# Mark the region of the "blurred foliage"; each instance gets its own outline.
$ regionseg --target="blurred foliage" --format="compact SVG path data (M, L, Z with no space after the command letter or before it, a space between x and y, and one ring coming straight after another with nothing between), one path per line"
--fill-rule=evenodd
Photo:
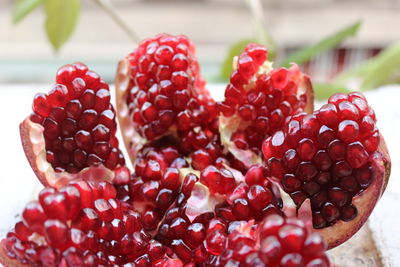
M326 98L336 92L345 92L349 90L369 90L385 84L394 83L400 83L400 43L388 47L376 56L350 69L343 71L329 81L322 83L314 82L315 94L316 98L321 99ZM46 18L45 27L48 39L57 52L70 37L76 27L80 12L80 5L82 0L15 0L15 5L12 16L12 22L18 25L29 13L43 5ZM280 57L276 54L280 51L264 24L264 16L260 0L247 0L252 16L254 31L254 36L234 43L229 49L220 70L218 81L226 82L229 78L233 68L233 58L241 53L249 42L259 43L267 47L269 52L268 57L271 61ZM300 64L308 62L325 52L333 49L341 44L348 38L356 35L360 27L361 22L356 22L330 35L318 42L308 47L296 51L280 61L275 65L287 67L293 62ZM118 14L111 0L91 0L102 8L136 43L139 39Z
M14 24L21 22L27 15L40 6L44 7L46 17L45 28L47 36L55 51L58 51L62 46L70 37L76 27L80 12L80 0L16 0L12 16L12 20ZM97 4L124 30L134 41L139 41L133 32L117 13L113 5L111 0L92 0Z
M326 83L313 83L315 91L315 95L317 99L324 99L328 97L332 94L338 92L355 91L353 90L364 91L371 90L383 85L400 83L400 43L388 47L372 58L365 61L354 67L340 73L330 81Z
M15 7L13 11L12 18L14 24L16 24L18 23L27 15L41 4L42 4L42 0L17 0L16 3Z
M48 38L52 45L57 50L66 42L72 33L76 25L78 18L80 10L80 4L79 0L43 0L46 17L46 21L45 25Z
M287 56L278 66L289 67L291 63L295 62L297 64L302 64L307 62L311 60L322 53L330 50L336 47L349 37L356 35L359 29L361 22L357 22L350 25L339 31L334 33L323 39L315 44L303 49L299 50L292 54Z

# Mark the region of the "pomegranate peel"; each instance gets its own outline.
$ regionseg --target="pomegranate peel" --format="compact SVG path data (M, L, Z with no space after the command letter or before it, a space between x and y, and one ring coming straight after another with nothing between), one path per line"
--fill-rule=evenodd
M129 110L125 100L129 91L130 80L129 75L130 70L129 68L130 64L127 58L123 58L118 64L116 76L115 81L115 91L117 110L117 115L120 127L124 129L122 133L124 144L128 152L131 162L135 162L137 156L137 152L145 145L146 139L139 135L132 123L131 118L129 114Z
M7 254L7 252L6 248L2 245L0 245L0 264L3 264L1 265L9 267L13 267L30 266L26 264L24 264L20 262L15 259L10 258Z

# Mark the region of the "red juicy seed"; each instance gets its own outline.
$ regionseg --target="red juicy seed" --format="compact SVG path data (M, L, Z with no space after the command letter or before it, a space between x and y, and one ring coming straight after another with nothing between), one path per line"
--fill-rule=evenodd
M345 120L357 120L359 117L359 112L357 108L351 103L347 101L342 101L338 104L338 108L339 118Z
M349 120L345 120L341 122L338 127L338 135L340 139L346 142L350 142L356 140L358 136L359 132L359 125L354 121Z
M253 165L247 172L245 176L245 180L248 185L258 184L262 184L265 179L265 170L263 166L259 165Z
M102 111L108 108L110 104L110 94L109 90L105 89L101 89L96 92L96 95L94 109L99 112L100 111Z
M318 117L321 122L326 125L331 126L335 126L337 123L338 118L337 117L337 110L335 105L331 104L326 104L322 106L317 114Z
M69 240L69 232L66 224L58 220L46 220L44 224L45 232L46 239L48 243L56 248L63 248Z
M46 216L41 205L37 202L30 202L25 208L22 214L22 217L24 222L28 227L34 231L41 233L42 233L43 229L42 223L46 220Z
M206 244L206 248L208 252L214 255L220 255L223 251L225 247L226 237L226 235L220 231L214 231L207 234L205 244Z
M49 104L47 99L47 95L46 95L42 93L39 93L35 95L32 108L34 112L35 112L41 116L43 117L47 117L50 112L50 104Z
M43 201L41 201L42 206L48 218L53 218L58 219L64 221L67 219L69 219L68 216L69 209L67 201L64 195L60 193L54 193L43 198Z
M53 106L54 107L64 106L68 100L68 91L65 85L59 84L55 84L48 94L47 101L48 99L49 104Z

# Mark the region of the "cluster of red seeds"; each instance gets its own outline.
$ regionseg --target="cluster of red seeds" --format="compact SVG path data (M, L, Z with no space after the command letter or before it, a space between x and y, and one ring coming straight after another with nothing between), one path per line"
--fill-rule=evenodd
M189 167L189 164L176 147L172 146L157 147L151 146L146 146L139 154L135 166L135 170L129 183L118 187L118 198L126 202L130 202L136 207L140 206L142 221L145 229L150 230L156 229L159 222L165 212L175 200L181 188L182 180L179 169Z
M203 266L220 266L215 262L224 247L223 239L236 228L238 224L242 221L256 220L258 222L270 214L281 214L279 201L275 196L270 184L265 181L264 171L262 166L255 166L245 175L246 179L255 183L250 186L243 182L236 184L233 174L228 169L220 168L210 165L201 172L199 177L192 173L187 174L181 188L181 192L173 206L167 211L165 216L159 227L156 239L162 243L172 248L177 255L183 262L195 264ZM187 200L191 197L193 188L197 182L207 186L212 196L213 195L225 196L225 200L216 206L214 210L200 213L190 219L187 213ZM261 180L264 185L254 184Z
M312 114L308 115L301 114L293 117L288 123L283 130L276 133L263 143L263 150L271 175L279 179L285 191L289 193L298 206L307 198L310 198L313 212L314 228L322 228L328 226L337 220L350 221L357 215L357 210L352 204L352 198L370 185L372 177L369 156L377 150L380 140L379 132L376 128L376 120L374 112L369 106L364 96L359 93L333 95L326 104Z
M86 66L80 63L66 65L58 70L56 84L48 94L39 93L35 96L33 104L33 113L30 118L34 123L39 123L43 126L46 149L46 158L57 172L63 172L76 173L86 167L103 163L107 168L112 169L125 164L124 158L118 147L118 141L115 136L116 130L116 114L110 102L110 94L108 85L94 72L89 70Z
M260 149L262 141L276 131L281 129L287 117L302 112L306 104L306 96L303 94L298 94L298 81L295 77L299 75L298 67L295 65L289 69L281 68L265 73L260 73L260 69L267 59L267 51L262 45L251 44L246 47L244 52L239 57L237 63L237 68L232 74L228 85L225 91L225 100L218 103L219 109L225 117L231 117L236 114L241 118L242 122L238 129L233 133L231 139L237 148L246 150L251 149L258 153Z
M119 266L129 263L133 263L137 266L147 266L151 263L163 262L166 258L166 248L160 243L152 239L150 235L144 231L140 221L140 215L127 205L116 200L116 190L114 186L106 182L94 182L76 181L58 190L51 188L44 188L39 195L39 200L28 204L22 214L22 221L16 223L14 231L9 233L3 242L9 257L17 259L21 262L33 266L107 266Z
M264 220L256 229L250 227L248 222L240 224L226 237L220 237L223 239L221 243L226 245L221 247L219 256L214 259L216 266L269 266L273 267L278 266L289 266L326 267L330 266L329 261L325 253L326 245L320 235L313 233L310 234L305 226L300 220L292 219L285 219L277 215L271 215Z
M128 56L131 70L130 91L126 99L133 122L138 133L148 140L152 140L162 135L170 133L170 129L174 128L178 131L183 143L190 144L194 142L194 147L205 146L210 140L204 143L204 139L211 139L214 134L209 133L208 126L213 124L216 120L216 113L213 100L209 96L204 87L205 83L200 75L198 62L195 56L195 49L192 43L184 36L173 36L166 34L162 34L151 39L144 40L134 52ZM205 128L199 131L193 131L195 127ZM211 129L216 132L217 126Z

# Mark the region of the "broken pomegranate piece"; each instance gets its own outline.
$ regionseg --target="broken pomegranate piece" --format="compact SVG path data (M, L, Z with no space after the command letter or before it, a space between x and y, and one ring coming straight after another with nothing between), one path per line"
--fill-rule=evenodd
M336 94L330 97L327 104L323 105L320 109L311 114L301 114L293 116L281 131L277 132L263 143L262 148L270 176L279 181L284 191L288 193L298 208L304 211L311 208L313 226L319 230L328 243L329 247L337 246L352 236L366 221L382 194L387 183L390 170L390 159L384 141L377 128L375 113L368 104L366 98L360 93Z
M218 108L220 112L219 125L222 144L237 158L243 162L248 167L262 161L261 152L261 145L263 140L282 128L288 117L303 112L313 112L313 93L311 83L308 77L300 72L298 66L294 64L289 69L283 68L273 69L271 62L267 60L267 49L261 45L255 44L248 44L243 53L234 60L235 69L231 75L230 82L225 89L225 98L222 102L218 102Z
M140 215L129 206L116 199L116 190L113 185L107 182L101 182L77 180L59 190L49 187L42 190L39 194L38 200L28 203L22 213L22 220L16 223L14 229L1 241L0 262L6 266L18 266L22 265L37 266L63 266L67 267L84 266L121 266L128 263L132 263L136 266L168 266L166 262L170 260L166 253L167 248L153 239L143 228L140 221Z
M116 79L117 109L125 144L133 163L137 153L144 144L166 135L176 136L188 152L205 147L209 143L215 141L218 130L217 114L214 102L205 88L205 81L201 76L198 62L195 56L195 46L184 36L174 36L166 34L162 34L153 38L142 41L134 51L119 63Z
M112 180L116 176L129 176L128 170L124 168L125 162L124 157L118 147L118 141L115 135L117 130L116 115L113 107L110 103L110 97L109 86L94 72L90 70L82 63L77 63L70 65L66 65L57 70L56 83L48 94L40 93L36 94L32 105L33 113L21 123L20 128L21 139L26 156L33 170L44 185L59 186L66 184L68 180L78 176L88 178Z

